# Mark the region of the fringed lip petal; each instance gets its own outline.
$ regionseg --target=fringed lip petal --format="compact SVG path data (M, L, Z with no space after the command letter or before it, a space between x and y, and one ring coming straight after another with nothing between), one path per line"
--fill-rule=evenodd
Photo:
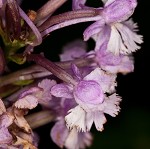
M126 55L136 51L136 50L140 49L140 46L136 44L141 44L143 42L142 37L142 36L137 34L131 30L126 25L119 23L117 23L112 26L111 27L111 33L107 48L107 50L115 54L115 55L124 54Z
M38 104L38 99L32 95L28 95L24 97L15 102L15 107L21 109L31 109L35 108Z

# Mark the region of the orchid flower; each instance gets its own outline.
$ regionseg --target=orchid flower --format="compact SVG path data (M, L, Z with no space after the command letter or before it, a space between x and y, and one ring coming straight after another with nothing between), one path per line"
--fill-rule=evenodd
M85 30L83 34L84 36L84 40L87 41L90 37L94 38L96 35L96 46L99 50L100 46L99 44L106 44L106 50L111 52L115 54L115 55L124 54L128 54L134 52L139 49L140 49L140 46L136 44L140 44L143 42L142 37L141 35L137 35L134 29L135 27L134 23L130 23L126 20L133 14L135 7L136 9L137 4L136 0L107 0L103 7L97 8L97 12L98 10L101 17L100 19L91 25L86 29ZM73 5L73 9L84 9L85 0L77 1L79 0L74 0L73 2L77 5ZM107 39L103 40L104 36L102 32L105 32L105 36L108 35Z

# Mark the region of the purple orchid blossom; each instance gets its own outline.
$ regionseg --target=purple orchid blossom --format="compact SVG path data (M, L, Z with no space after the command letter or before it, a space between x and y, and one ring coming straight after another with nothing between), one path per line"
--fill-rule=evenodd
M121 99L114 94L109 97L106 97L105 93L111 93L115 91L116 82L115 81L116 75L106 74L101 69L97 68L84 78L80 78L80 79L76 86L67 86L64 84L59 84L52 87L51 90L52 95L56 96L57 97L69 98L72 96L77 103L78 105L74 108L70 110L69 109L69 113L65 118L67 125L67 127L71 129L75 127L76 127L78 131L82 131L84 132L89 131L91 127L93 122L95 123L97 130L101 130L103 129L103 125L106 121L105 117L104 116L105 111L107 111L107 103L109 103L109 100L114 100L114 104L112 101L111 105L114 109L109 110L114 112L107 113L114 116L118 114L119 108L118 106L115 106L117 101L118 102L118 104ZM77 74L75 75L78 76L76 65L73 72ZM98 117L95 115L100 115L98 114L102 115ZM96 116L97 120L94 118ZM78 114L76 113L80 113L80 115ZM97 123L99 120L99 124ZM90 118L87 117L90 116Z
M114 54L110 52L105 50L107 45L105 44L100 44L100 43L95 47L94 51L89 51L91 52L86 53L86 47L84 42L82 41L75 41L67 45L63 48L62 53L60 56L61 61L65 61L72 60L74 59L83 57L84 58L92 57L93 61L93 62L91 65L91 66L82 67L82 70L80 67L80 71L82 71L82 75L85 76L93 70L94 68L99 67L104 70L110 73L115 73L113 74L119 73L126 74L134 71L134 62L133 57L130 53L130 55L122 55L124 54L114 55ZM107 38L107 35L104 35L103 41L104 40ZM95 35L94 39L96 42L97 37ZM105 32L104 31L101 33L105 34ZM98 49L100 45L100 47L102 48ZM82 47L81 45L82 43Z
M62 148L64 146L69 149L76 149L83 148L87 147L91 145L92 137L90 133L86 132L85 133L81 132L77 132L76 128L72 129L71 131L67 129L67 128L63 119L61 120L59 120L52 129L51 132L51 136L53 140L58 146ZM59 135L60 136L60 140L56 137Z
M136 9L137 4L136 0L131 0L133 1L127 0L109 0L105 3L104 7L98 8L97 9L100 13L101 18L86 29L83 34L84 36L84 40L86 41L91 37L95 36L99 36L96 41L96 45L97 44L105 42L106 46L107 44L106 50L111 52L115 54L115 55L122 54L127 54L135 51L140 48L136 43L140 44L144 41L142 41L142 36L135 33L133 29L134 28L134 24L132 24L132 27L127 26L128 22L129 21L125 21L133 14L135 7ZM87 1L81 1L75 0L75 1L77 5L73 5L73 9L77 9L80 8L84 9L84 5L83 4ZM103 41L103 35L101 35L101 31L102 33L104 29L106 34L108 35L107 40ZM109 28L107 30L107 32L105 28ZM127 40L128 37L131 40Z
M69 149L70 148L78 149L80 148L84 148L91 145L92 138L91 133L87 132L85 133L81 132L77 132L77 130L75 129L71 130L71 131L67 129L65 122L65 116L70 109L76 106L76 104L74 100L70 99L65 99L63 98L58 100L60 101L59 108L59 112L61 109L62 113L58 112L57 119L55 124L51 130L51 132L50 134L53 141L61 148L65 147ZM58 137L59 136L61 137Z

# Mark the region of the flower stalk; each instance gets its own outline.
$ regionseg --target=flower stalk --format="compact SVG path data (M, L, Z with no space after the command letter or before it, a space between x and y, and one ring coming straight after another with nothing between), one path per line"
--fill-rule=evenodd
M38 28L41 32L48 28L49 27L53 26L53 25L61 23L66 21L73 20L81 18L85 18L87 19L89 17L93 17L99 15L99 12L96 10L90 9L86 9L88 10L77 10L65 12L51 17L48 19L40 26ZM86 20L85 21L86 23Z
M37 22L42 20L48 16L49 18L54 12L55 11L67 1L68 0L49 0L46 4L41 7L37 12L37 16L34 22L36 25Z
M55 118L53 113L49 111L39 111L41 112L37 112L29 115L25 117L25 118L29 124L32 129L35 129L41 126L43 126L53 121L54 119Z
M35 63L43 67L49 71L54 75L65 82L74 85L76 84L76 82L70 74L69 74L63 69L57 65L52 62L41 55L37 54L30 54L32 55L27 55L27 61L32 61L37 62Z

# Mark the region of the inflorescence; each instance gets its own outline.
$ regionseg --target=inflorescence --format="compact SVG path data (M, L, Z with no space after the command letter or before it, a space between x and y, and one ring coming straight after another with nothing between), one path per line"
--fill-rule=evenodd
M0 32L2 43L0 46L0 132L0 149L4 149L8 148L13 149L37 149L40 137L33 129L54 121L55 123L50 132L50 137L60 148L75 149L85 148L91 145L92 141L91 127L94 126L99 131L103 131L106 120L105 113L115 118L120 110L119 103L123 100L117 93L116 89L117 85L116 79L118 74L125 75L134 71L134 60L133 53L140 49L140 45L143 41L143 37L137 34L138 30L138 26L131 17L137 5L137 0L102 0L103 6L98 8L88 7L85 0L72 0L72 10L55 15L54 12L64 4L68 0L51 0L44 4L38 11L30 10L27 14L21 7L22 0L0 0ZM43 53L34 53L37 46L42 44L43 40L54 31L62 28L82 22L93 22L83 31L83 40L78 39L64 46L59 56L60 62L53 62L46 57ZM12 62L21 65L27 63L31 65L13 72L7 64ZM93 49L87 50L87 43L89 39L93 40L95 44ZM39 106L41 107L39 111L33 112Z

